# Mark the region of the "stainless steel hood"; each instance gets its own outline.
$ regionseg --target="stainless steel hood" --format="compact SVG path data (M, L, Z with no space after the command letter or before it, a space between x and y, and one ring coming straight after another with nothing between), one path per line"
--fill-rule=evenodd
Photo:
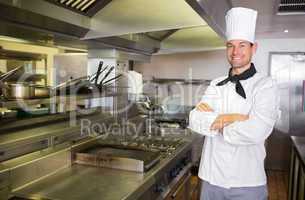
M111 48L149 55L156 53L164 46L173 48L178 46L172 44L172 38L169 45L162 45L168 38L173 36L181 30L199 27L209 28L200 13L193 10L194 6L187 0L166 1L162 0L147 1L139 0L37 0L33 1L19 0L0 0L0 35L3 35L25 39L41 44L54 46L58 45L86 49ZM218 40L217 42L213 41L212 46L220 44L221 40L214 31L210 31L215 37L208 36L208 41L201 44L208 45L212 38ZM180 35L186 31L180 31ZM197 43L191 42L190 44L199 44ZM200 2L194 0L199 5ZM194 39L192 40L197 40L197 35ZM188 37L189 41L193 37ZM188 49L193 49L189 45ZM217 32L220 36L221 31ZM208 31L202 31L203 34ZM181 46L178 45L181 51Z
M39 32L41 31L47 33L52 33L58 35L62 35L71 37L75 37L79 38L84 36L89 30L88 28L80 26L74 24L59 20L43 15L13 6L4 4L1 4L0 9L0 19L2 23L9 23L9 24L21 27Z
M232 8L232 4L230 0L223 0L219 1L209 0L184 0L207 22L207 24L211 27L212 27L215 32L220 36L224 38L225 34L225 20L224 22L225 17L225 13L231 8Z
M57 45L84 49L95 48L93 49L102 48L115 48L126 51L130 51L135 53L150 54L154 53L159 45L151 47L147 43L142 44L127 40L114 37L88 40L81 40L90 29L83 27L64 21L62 21L39 14L23 9L13 6L5 4L0 4L0 35L8 36L12 37L25 39L37 44L49 46L55 46Z
M112 37L89 39L82 39L88 32L90 29L80 23L77 25L72 21L65 21L50 17L27 10L21 5L17 6L12 4L10 5L6 0L3 5L3 1L0 1L0 35L3 35L12 37L25 39L38 44L50 46L55 46L57 45L83 49L114 48L121 50L148 55L155 53L159 49L160 45L159 43L148 38L141 37L136 41L132 40L129 38ZM71 18L75 14L68 13L66 14L71 14ZM82 22L82 17L78 19Z
M88 53L88 57L89 59L94 58L110 58L122 61L123 60L129 60L145 62L150 62L150 56L132 53L131 52L121 51L114 49L89 49Z

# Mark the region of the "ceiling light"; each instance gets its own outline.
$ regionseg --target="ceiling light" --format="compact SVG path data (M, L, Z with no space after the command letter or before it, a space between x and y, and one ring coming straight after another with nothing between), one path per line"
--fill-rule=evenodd
M286 30L285 28L284 33L288 33L289 32L287 28Z

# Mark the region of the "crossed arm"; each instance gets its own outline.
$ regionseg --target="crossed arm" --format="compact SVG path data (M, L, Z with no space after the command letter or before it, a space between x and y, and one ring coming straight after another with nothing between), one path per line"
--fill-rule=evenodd
M229 125L237 121L244 121L250 118L248 117L250 116L236 113L232 113L230 114L222 114L218 115L212 124L211 123L210 129L211 131L216 130L222 130L224 127ZM197 110L203 112L213 112L213 109L206 103L199 103L196 107Z
M195 109L190 112L189 128L193 131L203 135L213 137L218 133L222 133L223 139L230 144L239 145L245 145L262 144L266 138L270 135L279 113L279 102L276 84L271 79L265 81L260 84L258 89L253 92L253 105L251 105L251 109L248 114L234 113L225 113L219 114L221 110L212 110L217 109L219 104L218 98L219 96L217 88L210 86L207 89L201 101L202 103L198 104Z

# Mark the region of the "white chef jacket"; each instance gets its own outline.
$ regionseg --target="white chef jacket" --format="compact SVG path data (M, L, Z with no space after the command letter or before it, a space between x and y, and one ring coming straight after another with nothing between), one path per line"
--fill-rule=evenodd
M221 77L213 80L202 98L202 102L209 104L214 111L212 112L202 112L195 109L190 112L189 124L189 128L197 133L206 135L199 170L199 177L211 184L226 188L260 186L266 184L266 176L264 168L264 160L266 155L264 143L266 138L270 135L279 113L279 102L278 93L275 81L258 73L248 79L240 81L246 94L246 100L235 91L235 83L229 82L222 86L216 86L217 83L225 79L227 77ZM218 114L236 113L249 115L249 119L245 121L234 122L223 129L223 133L208 130Z

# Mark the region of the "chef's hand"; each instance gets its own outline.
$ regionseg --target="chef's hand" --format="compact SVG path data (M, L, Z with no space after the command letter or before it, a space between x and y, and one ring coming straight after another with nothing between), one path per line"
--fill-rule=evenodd
M212 131L216 130L220 130L222 133L222 129L226 126L227 126L237 121L244 121L248 119L249 119L249 117L248 115L238 114L221 114L217 116L217 117L214 121L210 127L211 132Z
M205 112L213 112L214 110L206 103L200 102L202 103L197 104L196 108L198 111Z

